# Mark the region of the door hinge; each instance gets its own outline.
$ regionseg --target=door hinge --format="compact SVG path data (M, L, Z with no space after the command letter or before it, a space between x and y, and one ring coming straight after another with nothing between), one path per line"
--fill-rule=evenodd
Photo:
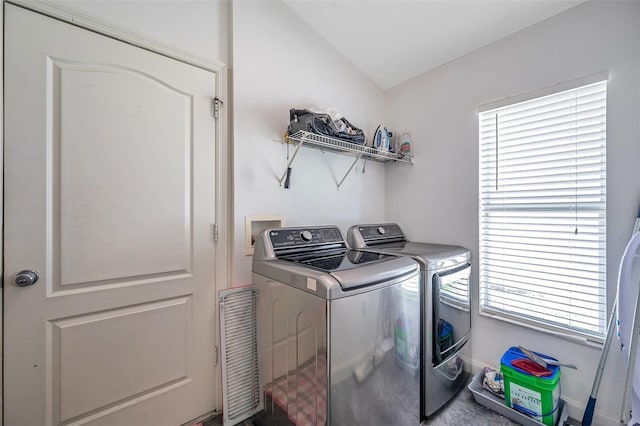
M213 115L215 119L219 118L220 109L223 104L223 101L216 97L212 99L212 109Z
M211 234L210 238L212 242L218 242L219 238L219 227L217 223L211 225L211 229L210 230Z
M219 362L219 349L218 345L215 345L214 348L214 366L217 366Z

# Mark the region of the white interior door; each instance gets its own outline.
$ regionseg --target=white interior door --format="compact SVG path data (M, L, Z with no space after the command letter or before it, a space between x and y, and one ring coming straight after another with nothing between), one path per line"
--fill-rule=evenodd
M215 393L214 339L215 327L214 245L210 231L215 215L215 124L210 107L217 83L215 74L15 6L5 4L5 142L4 395L5 424L15 426L88 424L111 425L178 425L214 409ZM34 285L19 288L14 281L21 270L36 270L40 277Z

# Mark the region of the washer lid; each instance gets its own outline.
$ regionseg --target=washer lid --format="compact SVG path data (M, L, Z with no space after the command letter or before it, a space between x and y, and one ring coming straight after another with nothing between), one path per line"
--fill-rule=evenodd
M357 288L362 287L382 286L392 285L401 280L405 280L418 273L419 267L416 262L407 257L394 256L380 258L376 261L370 261L357 267L333 271L328 274L333 277L339 282L342 289L352 291ZM367 256L373 254L367 252ZM378 257L379 254L372 253Z
M279 259L300 264L309 267L325 272L333 272L346 270L361 267L367 264L371 264L398 257L395 255L365 251L340 249L334 250L331 249L327 250L320 250L298 253L279 257Z
M418 271L418 265L405 257L391 254L356 250L341 250L343 251L324 252L316 251L281 257L278 260L327 274L335 280L343 290L361 287L377 285L383 283L391 284L396 280Z

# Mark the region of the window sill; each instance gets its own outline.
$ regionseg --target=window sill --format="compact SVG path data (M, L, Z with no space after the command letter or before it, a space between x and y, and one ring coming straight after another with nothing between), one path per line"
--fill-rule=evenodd
M604 342L604 338L599 338L576 334L559 330L550 328L536 322L512 318L501 314L490 312L484 312L480 309L479 315L484 317L493 319L537 331L543 333L559 337L566 340L569 340L575 343L601 350Z

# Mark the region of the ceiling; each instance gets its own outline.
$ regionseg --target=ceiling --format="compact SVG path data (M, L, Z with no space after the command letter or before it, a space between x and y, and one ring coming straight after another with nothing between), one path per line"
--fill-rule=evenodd
M414 77L582 3L584 0L398 0L283 0L291 9L356 66L383 89L387 89Z

